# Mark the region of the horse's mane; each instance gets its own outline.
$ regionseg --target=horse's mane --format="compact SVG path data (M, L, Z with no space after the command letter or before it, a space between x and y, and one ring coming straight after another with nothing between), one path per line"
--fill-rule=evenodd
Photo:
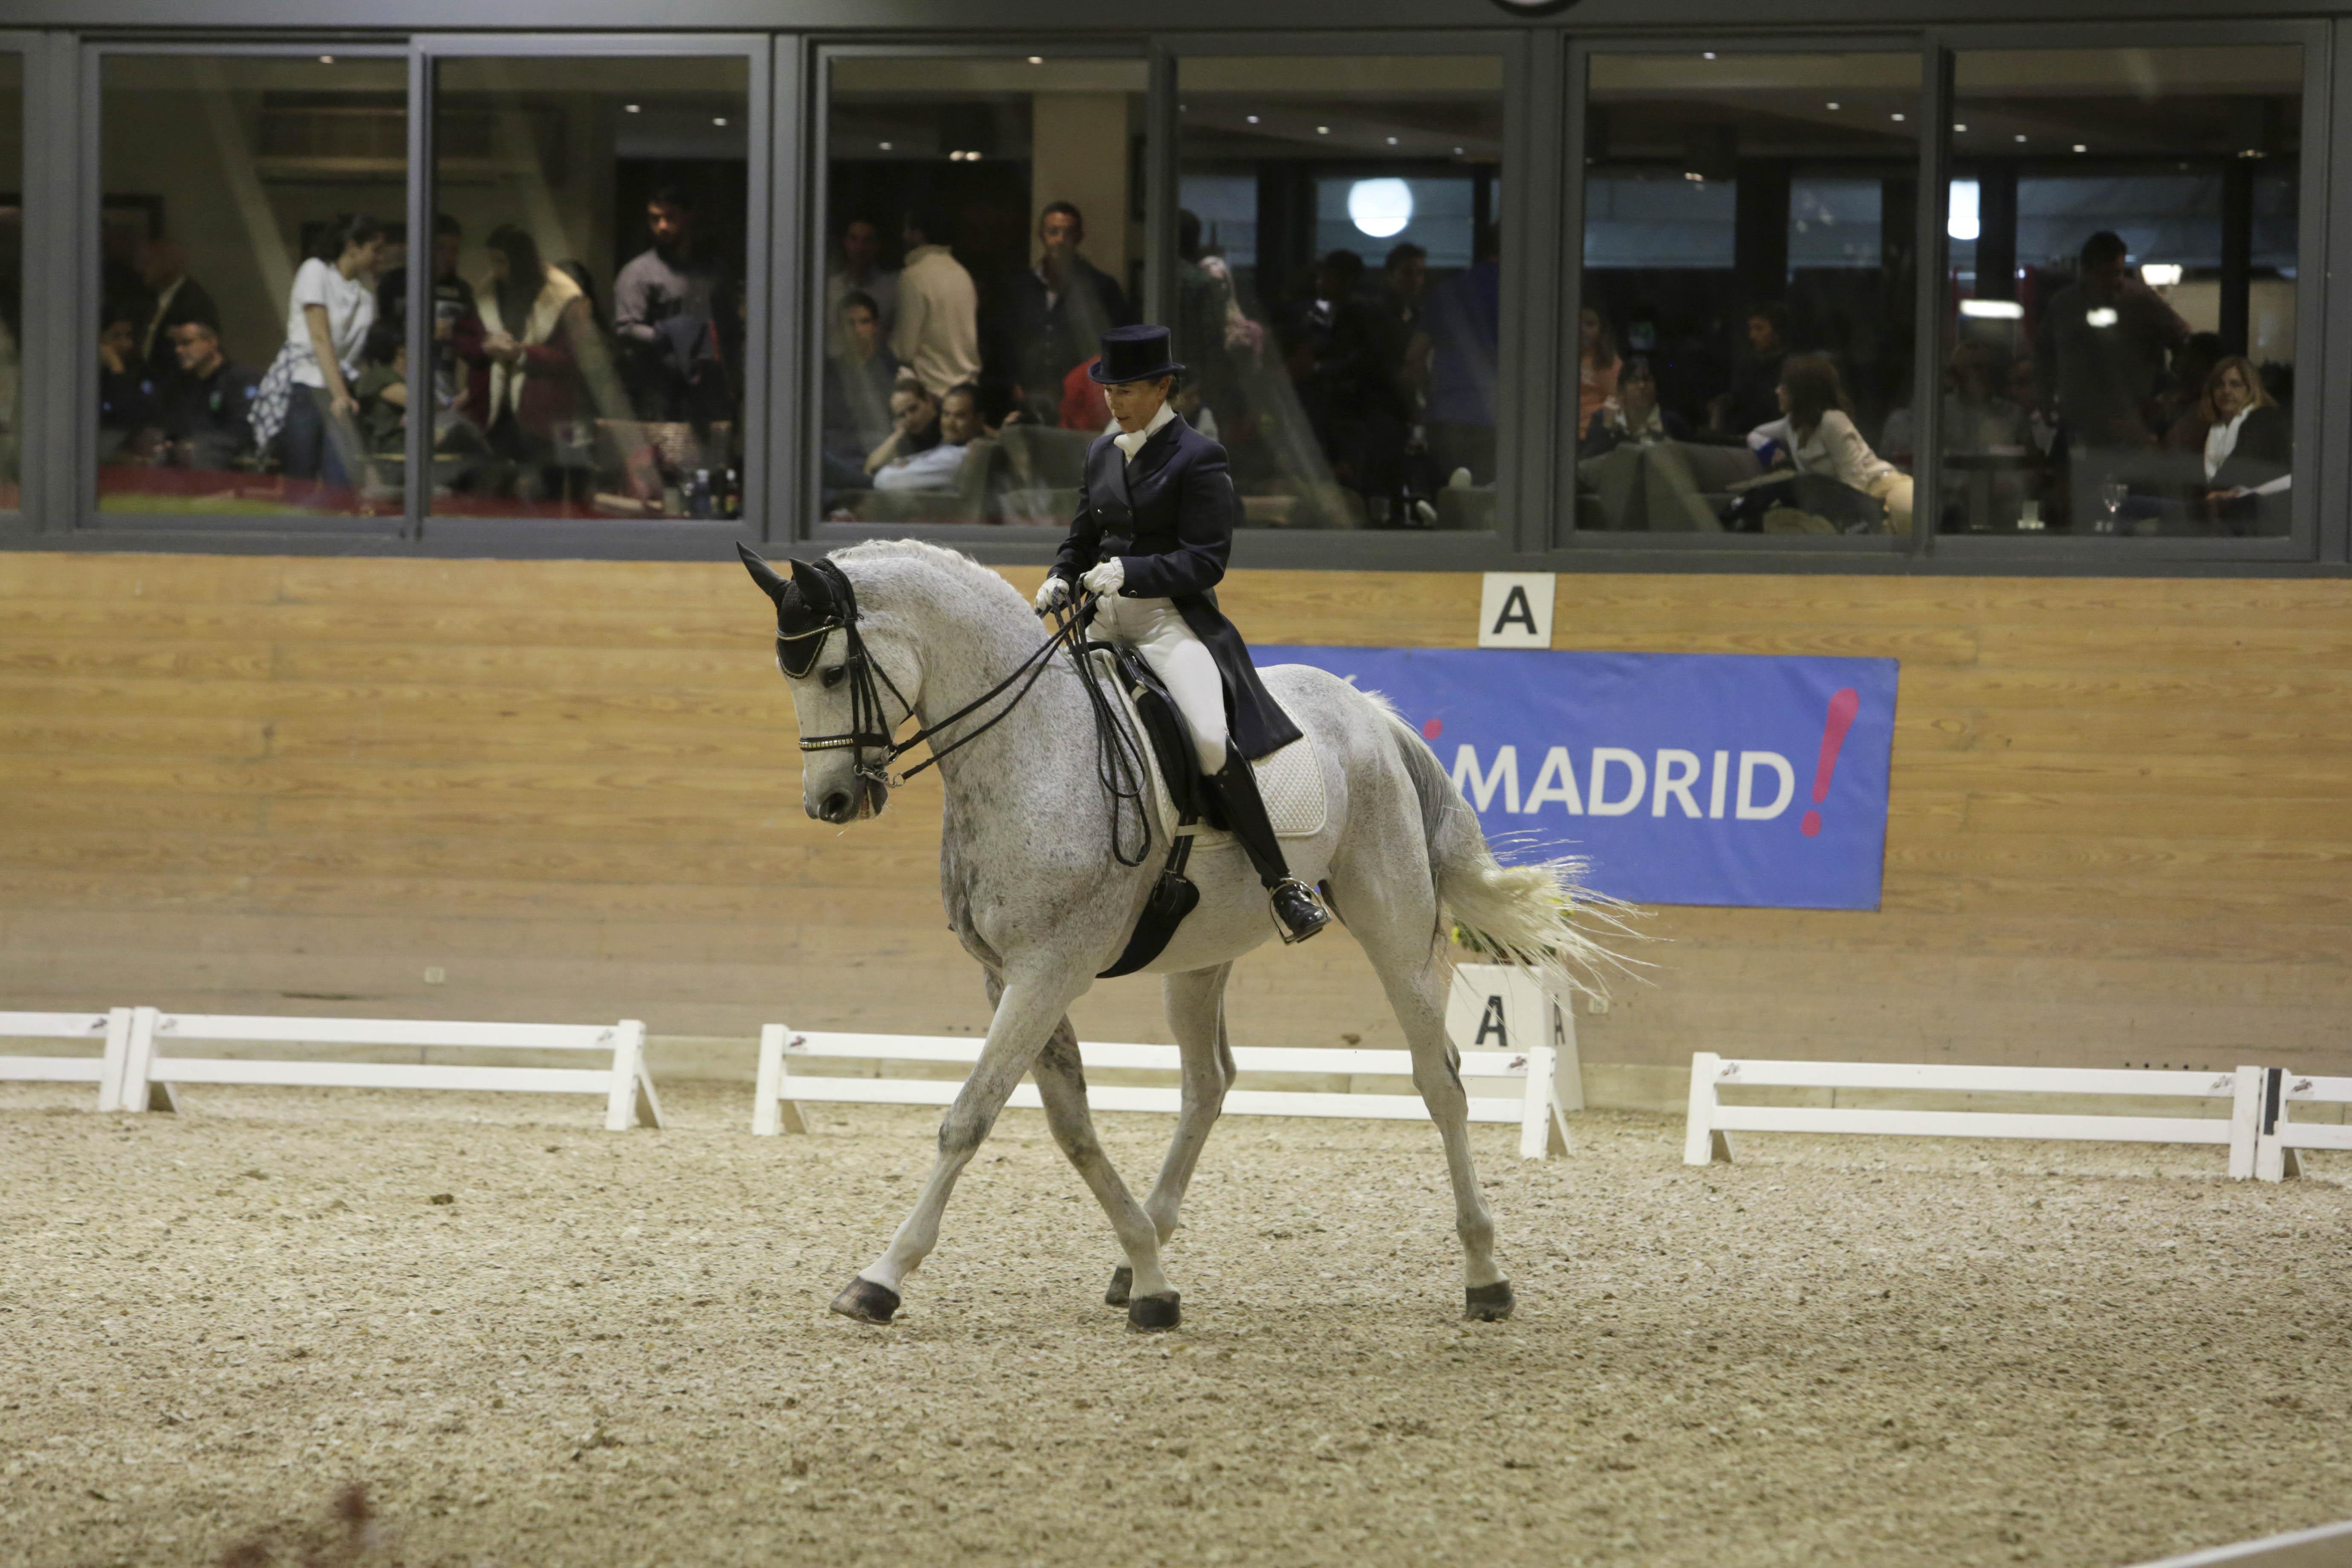
M916 539L866 541L831 553L834 561L852 570L860 562L887 562L932 566L960 580L976 591L1003 598L1017 611L1027 608L1018 590L994 571L962 552Z

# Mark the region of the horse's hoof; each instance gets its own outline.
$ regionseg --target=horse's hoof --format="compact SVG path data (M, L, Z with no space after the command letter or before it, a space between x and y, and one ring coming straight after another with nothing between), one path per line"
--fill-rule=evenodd
M833 1311L858 1321L887 1325L901 1304L900 1293L858 1276L830 1303Z
M1129 1303L1129 1321L1131 1329L1147 1331L1165 1331L1177 1327L1181 1320L1180 1292L1171 1291L1164 1295L1134 1297Z
M1104 1298L1105 1304L1113 1307L1125 1306L1129 1303L1132 1282L1132 1269L1130 1266L1119 1266L1115 1270Z
M1468 1321L1493 1321L1507 1319L1513 1311L1515 1300L1509 1281L1499 1280L1491 1284L1466 1288L1465 1317Z

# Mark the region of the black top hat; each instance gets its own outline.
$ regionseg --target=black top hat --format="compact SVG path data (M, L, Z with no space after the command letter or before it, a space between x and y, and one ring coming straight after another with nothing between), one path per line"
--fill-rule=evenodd
M1171 334L1168 327L1147 324L1109 329L1101 337L1101 358L1087 370L1091 379L1100 384L1113 384L1155 379L1184 372L1186 366L1170 358Z

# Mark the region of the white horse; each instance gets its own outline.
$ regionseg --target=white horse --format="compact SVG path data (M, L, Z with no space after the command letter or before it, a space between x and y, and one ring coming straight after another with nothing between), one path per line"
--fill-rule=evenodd
M832 1302L836 1312L887 1323L900 1305L902 1283L933 1248L951 1189L1024 1073L1034 1074L1053 1135L1107 1213L1125 1256L1107 1298L1141 1329L1173 1327L1180 1300L1160 1254L1234 1072L1222 999L1233 963L1274 935L1262 887L1237 847L1196 853L1189 866L1201 900L1148 972L1164 975L1166 1016L1182 1056L1181 1108L1173 1140L1150 1196L1139 1205L1108 1163L1092 1128L1069 1007L1123 951L1168 847L1156 823L1140 866L1118 866L1109 851L1115 805L1097 771L1095 711L1070 658L1055 651L1036 676L943 728L936 751L1003 719L938 762L944 795L940 889L951 928L982 968L994 1012L982 1056L940 1124L937 1161L912 1210L885 1249ZM1467 1317L1506 1318L1515 1299L1494 1255L1493 1224L1474 1170L1458 1059L1444 1036L1449 919L1482 937L1488 951L1578 985L1610 956L1569 921L1586 896L1565 862L1504 868L1493 858L1474 815L1427 744L1380 699L1310 666L1267 668L1265 682L1318 751L1328 812L1321 833L1285 843L1296 875L1327 887L1334 910L1372 959L1411 1049L1414 1080L1443 1141L1464 1255ZM1038 655L1042 631L1028 605L1004 579L962 554L917 542L860 543L819 564L792 561L789 580L746 550L745 564L777 605L779 649L803 739L804 810L818 820L845 824L880 813L887 800L881 743L911 716L926 730L984 697ZM1136 839L1131 806L1122 838Z

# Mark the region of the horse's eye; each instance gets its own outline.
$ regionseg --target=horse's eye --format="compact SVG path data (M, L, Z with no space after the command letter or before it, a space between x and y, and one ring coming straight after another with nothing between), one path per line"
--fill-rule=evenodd
M839 685L845 677L845 667L832 667L822 672L822 683L828 689Z

